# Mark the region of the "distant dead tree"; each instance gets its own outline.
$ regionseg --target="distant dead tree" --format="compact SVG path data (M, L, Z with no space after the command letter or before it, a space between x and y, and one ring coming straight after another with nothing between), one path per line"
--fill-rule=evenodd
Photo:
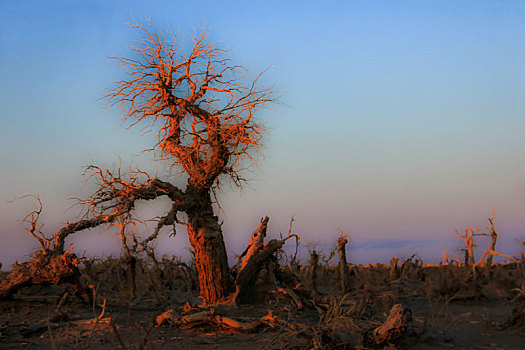
M490 237L490 241L486 250L482 258L479 262L482 264L486 256L486 265L491 266L493 262L493 255L502 255L496 252L496 246L498 235L496 231L494 222L495 218L495 208L488 220L490 224L490 227L479 227L475 228L469 227L465 229L465 233L463 234L456 230L456 235L459 237L464 239L466 245L466 249L462 249L465 253L465 265L476 265L476 262L474 258L474 247L476 247L475 242L474 244L475 237L484 236ZM478 233L477 231L481 229L489 230L489 233Z
M460 230L455 230L456 234L459 238L463 238L466 246L465 253L465 265L475 265L474 248L476 246L474 241L476 236L481 235L476 233L481 227L474 228L470 227L465 229L465 233L460 233Z
M337 247L339 259L339 274L341 285L341 290L344 294L350 291L350 275L346 255L346 246L348 243L348 237L343 230L336 226L335 227L340 231L340 235L338 238L337 243Z
M489 250L494 251L496 250L496 245L498 237L498 235L495 229L494 221L495 217L495 208L492 213L492 216L488 219L490 224L490 233L491 241L488 247ZM493 260L493 255L489 254L487 258L487 265L491 267Z

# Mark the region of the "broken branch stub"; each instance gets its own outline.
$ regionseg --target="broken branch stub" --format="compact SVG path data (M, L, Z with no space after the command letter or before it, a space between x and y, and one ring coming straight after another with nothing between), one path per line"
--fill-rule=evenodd
M264 219L261 219L258 227L253 233L251 237L248 245L244 252L241 255L241 257L245 256L244 257L241 264L241 270L243 269L251 258L253 256L258 252L264 247L264 239L266 235L269 218L267 215Z
M342 233L337 242L337 246L339 258L339 273L341 285L341 290L344 294L350 291L350 275L346 255L346 245L348 241L347 237Z
M264 263L267 262L274 253L281 249L285 242L285 240L280 240L274 239L267 243L262 250L253 255L240 272L235 283L236 285L236 289L234 293L233 299L235 303L247 303L253 300L254 290L258 275Z
M269 217L267 216L260 221L259 226L254 232L250 240L250 244L242 255L247 254L242 263L242 267L235 282L235 291L232 296L233 303L246 303L253 302L253 298L255 293L255 285L260 271L265 263L270 263L271 258L285 243L289 239L293 237L300 237L290 231L286 237L282 239L274 239L266 244L262 243L266 234Z

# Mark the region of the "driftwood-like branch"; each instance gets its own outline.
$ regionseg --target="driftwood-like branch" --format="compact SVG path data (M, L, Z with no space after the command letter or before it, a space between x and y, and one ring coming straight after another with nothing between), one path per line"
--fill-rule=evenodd
M174 207L184 206L184 193L175 186L171 184L155 178L148 178L144 184L138 184L138 174L146 174L142 172L131 173L127 182L122 178L119 169L117 176L107 170L103 170L95 166L90 166L85 170L91 172L91 176L98 176L100 187L90 198L81 203L87 210L85 218L73 223L68 223L54 234L53 239L47 238L41 231L42 224L37 223L43 208L40 198L36 195L29 195L36 199L39 207L26 216L25 221L30 222L29 233L40 243L42 250L34 255L32 259L20 265L10 273L0 286L0 298L7 297L23 287L33 284L50 285L68 282L79 288L79 293L84 296L87 294L79 284L78 262L74 254L69 251L65 251L65 242L66 238L77 232L116 222L121 226L121 235L124 235L126 220L132 220L130 213L133 209L137 200L150 200L163 196L167 196L175 202ZM165 223L170 220L166 218Z
M20 199L31 197L35 199L38 204L38 208L36 208L26 216L23 220L24 222L29 224L27 230L33 238L37 240L41 247L43 253L47 252L50 246L51 240L44 235L41 230L44 225L38 222L43 209L43 205L39 196L37 195L31 194L29 195L25 195L17 198L12 201L10 201L11 203Z
M149 242L155 240L158 236L160 229L165 226L172 226L173 230L173 234L175 234L175 224L180 223L177 219L177 212L179 211L179 207L175 204L173 204L169 212L163 217L158 220L157 225L153 233L149 236L142 242L143 250L145 250Z
M241 320L236 319L219 315L214 312L214 309L211 309L187 315L178 315L172 308L158 316L156 320L157 326L168 324L173 325L185 325L206 324L210 324L217 326L225 327L239 331L250 332L263 325L274 327L278 322L271 310L264 316L260 318L253 318Z
M55 243L53 249L58 252L63 252L65 244L65 239L70 235L83 230L96 227L105 223L109 223L114 221L114 219L122 214L116 213L116 214L93 218L94 219L81 220L77 222L68 224L57 232L55 235L54 240Z

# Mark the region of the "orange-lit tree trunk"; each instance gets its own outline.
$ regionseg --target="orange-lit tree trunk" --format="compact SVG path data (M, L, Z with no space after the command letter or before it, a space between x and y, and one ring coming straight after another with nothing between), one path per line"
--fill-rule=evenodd
M197 269L200 288L200 294L204 303L215 303L227 297L231 290L231 282L229 270L227 254L224 242L221 228L218 222L218 218L214 215L209 191L189 191L187 192L197 204L187 210L188 220L188 230L189 240L195 252L195 260Z

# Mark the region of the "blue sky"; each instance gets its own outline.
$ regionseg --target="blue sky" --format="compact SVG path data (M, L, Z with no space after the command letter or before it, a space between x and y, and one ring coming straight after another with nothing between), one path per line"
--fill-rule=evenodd
M126 56L138 35L126 24L132 17L143 24L147 15L155 26L188 36L206 26L210 38L231 51L232 60L256 72L272 66L264 79L281 90L283 104L260 114L272 131L266 142L265 158L251 174L251 187L241 191L225 189L221 195L226 243L232 254L240 252L261 216L269 214L271 235L287 231L290 215L296 215L295 230L303 236L304 245L331 247L338 234L335 224L351 235L350 261L363 262L388 261L392 255L420 253L425 259L436 261L443 248L454 254L461 243L452 232L470 225L485 226L493 207L503 253L519 253L518 239L525 239L525 16L525 3L518 1L408 1L404 2L338 1L256 1L245 4L231 1L5 1L0 2L0 102L2 107L0 134L0 260L5 264L26 257L36 245L18 222L33 207L29 200L7 204L9 200L28 193L38 193L44 202L43 221L49 235L77 213L68 198L87 196L92 188L81 183L82 166L93 163L110 167L118 155L143 167L154 167L145 156L134 158L153 137L121 126L119 110L107 110L100 98L125 72L107 57ZM112 232L96 231L79 234L73 241L76 251L94 255L119 253ZM175 239L163 239L161 246L167 252L184 253L188 240L181 231Z

